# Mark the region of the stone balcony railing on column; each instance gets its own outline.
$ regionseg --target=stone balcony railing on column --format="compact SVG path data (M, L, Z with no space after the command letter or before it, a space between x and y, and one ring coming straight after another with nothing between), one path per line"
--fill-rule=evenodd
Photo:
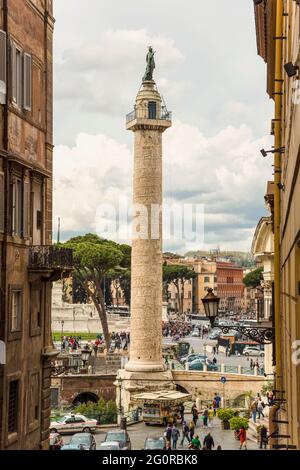
M61 275L69 273L73 267L73 253L71 249L54 247L55 246L33 246L29 248L28 272L32 274L39 274L50 279L48 280L54 281L59 279Z

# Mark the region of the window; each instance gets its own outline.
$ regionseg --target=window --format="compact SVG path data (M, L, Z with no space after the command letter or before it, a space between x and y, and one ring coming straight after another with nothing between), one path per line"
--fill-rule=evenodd
M21 331L22 313L22 290L13 290L11 293L11 333L19 332Z
M21 179L15 178L14 178L12 190L12 234L21 237L22 233L22 183Z
M9 382L9 386L8 409L8 433L10 434L19 432L18 431L18 411L19 405L18 407L19 395L19 380Z
M210 277L204 277L204 281L205 283L209 283L210 281Z
M232 277L227 277L227 284L233 284L234 282L234 278Z
M148 105L148 115L149 119L156 119L157 113L156 108L157 110L157 106L156 102L149 102Z
M12 225L11 230L13 236L17 236L21 238L26 238L28 235L29 215L30 195L29 188L30 184L26 181L23 182L20 177L13 177L12 182L11 206Z
M4 31L0 30L0 104L5 104L6 102L6 91L7 87L6 82L7 82L6 73L6 57L7 43L6 34Z
M17 46L12 40L11 47L11 58L12 80L12 100L19 108L23 108L28 111L31 111L32 105L32 57L29 53L24 53L19 46Z

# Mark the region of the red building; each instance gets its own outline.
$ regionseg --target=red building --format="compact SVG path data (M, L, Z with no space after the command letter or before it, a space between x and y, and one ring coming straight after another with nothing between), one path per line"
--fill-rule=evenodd
M234 263L217 261L217 292L220 299L220 309L225 310L237 312L242 309L244 293L243 274L243 268L236 265Z

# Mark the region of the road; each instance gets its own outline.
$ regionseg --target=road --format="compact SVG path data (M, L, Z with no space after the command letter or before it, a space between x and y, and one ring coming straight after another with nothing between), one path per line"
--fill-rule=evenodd
M221 429L220 422L216 417L210 424L208 428L204 428L200 426L200 420L198 421L195 434L199 436L202 445L204 438L209 431L212 435L215 442L215 448L220 444L223 450L239 450L239 442L234 439L233 431L224 431ZM143 423L139 423L128 427L128 432L130 436L132 446L132 450L143 450L145 439L149 436L162 436L164 432L164 428L160 426L147 426ZM95 433L95 438L98 448L101 442L103 442L106 433L108 429ZM248 450L257 450L257 445L249 441L248 446ZM179 439L178 450L187 450L187 443L185 442L183 446L180 445L180 441ZM69 442L72 436L62 436L65 444ZM191 416L187 415L186 418L188 423L191 419ZM112 428L110 429L114 430L117 428ZM179 429L181 431L180 426Z

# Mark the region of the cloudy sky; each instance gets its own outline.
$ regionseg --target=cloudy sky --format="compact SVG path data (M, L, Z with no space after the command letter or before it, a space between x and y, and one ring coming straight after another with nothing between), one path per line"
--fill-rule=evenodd
M146 47L151 44L157 52L155 78L159 89L174 117L173 127L164 134L164 186L165 202L169 204L202 204L205 212L205 234L204 243L181 240L165 241L165 248L184 253L188 249L212 248L249 250L254 230L259 218L265 214L264 199L267 179L272 177L271 159L263 159L258 151L263 147L269 148L272 142L268 132L273 108L265 92L266 75L264 62L257 55L253 7L253 0L238 0L210 2L202 0L130 0L126 2L119 0L56 0L55 5L55 142L54 167L55 174L54 229L60 216L64 240L72 235L97 230L97 210L101 204L115 204L120 198L131 200L132 182L132 153L133 135L125 130L125 115L132 110L145 68Z

